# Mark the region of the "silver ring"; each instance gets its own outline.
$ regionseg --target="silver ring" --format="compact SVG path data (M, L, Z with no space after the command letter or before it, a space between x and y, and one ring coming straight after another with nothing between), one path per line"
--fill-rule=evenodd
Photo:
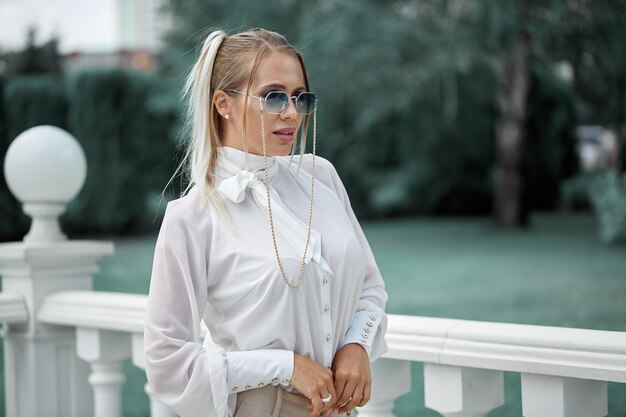
M332 395L329 394L328 397L324 398L321 399L322 403L327 403L331 401Z

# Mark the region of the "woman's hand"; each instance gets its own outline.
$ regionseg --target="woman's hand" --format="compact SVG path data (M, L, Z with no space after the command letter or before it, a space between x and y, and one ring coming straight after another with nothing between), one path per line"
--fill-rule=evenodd
M354 343L349 343L342 347L335 355L332 367L334 378L334 386L337 393L338 397L333 397L333 408L338 409L338 413L345 413L358 406L362 407L369 401L371 393L371 372L369 358L367 353L361 345Z
M316 417L332 408L336 394L333 382L333 375L331 370L304 356L294 353L294 369L290 385L306 396L311 401L310 408L312 410L311 417ZM320 400L327 397L331 395L331 401L324 403Z

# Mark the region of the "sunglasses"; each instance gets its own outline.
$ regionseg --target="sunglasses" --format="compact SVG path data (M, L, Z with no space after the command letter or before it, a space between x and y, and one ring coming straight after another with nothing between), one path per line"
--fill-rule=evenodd
M301 114L309 114L317 110L317 98L315 94L311 92L302 92L295 96L289 96L286 92L278 91L271 91L264 97L248 94L251 97L257 98L264 106L267 113L274 114L281 114L288 106L290 98L293 101L297 112ZM233 89L228 91L234 92L239 94L246 95L246 93Z

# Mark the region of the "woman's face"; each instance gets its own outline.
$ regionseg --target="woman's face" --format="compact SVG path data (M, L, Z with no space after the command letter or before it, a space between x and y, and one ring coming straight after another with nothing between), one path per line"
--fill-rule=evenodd
M263 155L261 122L260 99L251 96L257 96L263 98L271 91L284 91L290 96L297 96L300 92L307 91L302 70L299 60L293 56L278 52L272 52L263 59L257 69L249 93L247 108L244 110L245 95L235 93L230 95L229 114L229 119L222 119L224 126L222 141L222 145L243 150L242 135L243 112L247 112L246 128L248 147L248 152L259 155ZM297 112L292 99L287 108L281 114L273 114L263 111L265 130L266 151L268 156L284 156L290 153L303 119L303 115ZM245 85L238 90L245 92Z

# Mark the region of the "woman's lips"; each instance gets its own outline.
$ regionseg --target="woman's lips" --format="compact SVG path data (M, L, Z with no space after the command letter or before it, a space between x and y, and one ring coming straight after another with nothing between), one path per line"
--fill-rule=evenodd
M285 128L274 131L273 134L276 136L282 141L286 142L290 142L293 141L295 134L295 129L291 128Z

